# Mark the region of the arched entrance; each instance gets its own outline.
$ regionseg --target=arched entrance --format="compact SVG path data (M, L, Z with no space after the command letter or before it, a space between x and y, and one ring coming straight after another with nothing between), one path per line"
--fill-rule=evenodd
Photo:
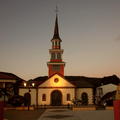
M51 96L51 105L54 106L61 106L62 102L62 95L61 91L57 90L53 90L55 91L52 91Z
M29 105L30 107L31 97L30 93L25 93L24 95L25 101L24 106L28 106Z
M84 92L84 94L83 92L81 97L83 102L82 101L82 105L88 105L88 97L87 93Z

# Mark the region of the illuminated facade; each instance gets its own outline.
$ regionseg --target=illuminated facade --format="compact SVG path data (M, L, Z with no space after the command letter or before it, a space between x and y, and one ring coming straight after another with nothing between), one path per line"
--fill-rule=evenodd
M50 60L51 61L47 62L48 70L48 79L47 79L43 81L39 84L34 86L34 88L31 88L31 104L40 105L47 105L58 106L70 104L72 103L71 100L75 98L78 99L84 99L85 101L85 105L89 104L93 104L93 86L90 84L82 80L81 79L79 83L79 79L77 82L73 80L73 82L68 80L64 77L64 68L66 63L62 61L63 57L63 49L61 49L61 43L62 41L59 35L58 21L58 17L56 13L56 16L55 25L53 37L51 41L52 45L52 47L53 48L49 49L50 56ZM19 94L23 96L28 91L27 87L25 88L21 87L19 90Z

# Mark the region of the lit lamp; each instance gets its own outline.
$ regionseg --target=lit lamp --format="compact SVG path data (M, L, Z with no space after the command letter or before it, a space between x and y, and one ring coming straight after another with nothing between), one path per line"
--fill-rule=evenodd
M33 88L35 85L35 83L32 83Z
M24 82L24 86L25 88L27 84L25 83L27 82Z
M27 84L28 83L24 82L24 87L26 87L30 88L28 90L28 92L31 92L30 87L34 87L35 85L35 83L32 83L32 86L28 85L30 86L27 86ZM30 100L28 103L28 111L29 109L29 104ZM28 95L28 97L29 97L29 96Z

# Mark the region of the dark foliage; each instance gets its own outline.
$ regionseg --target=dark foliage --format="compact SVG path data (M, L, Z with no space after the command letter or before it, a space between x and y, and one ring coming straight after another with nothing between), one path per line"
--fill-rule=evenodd
M10 91L8 89L2 88L0 90L0 96L1 98L3 94L9 96L10 96Z
M112 75L114 76L103 77L101 81L101 82L103 85L111 83L117 85L118 85L118 84L120 81L120 80L116 75Z
M16 96L12 96L8 99L8 103L15 107L20 107L24 102L24 97L19 95L14 95Z
M49 76L42 76L44 77L40 76L42 77L38 77L32 80L35 81L44 81L49 78L47 77Z

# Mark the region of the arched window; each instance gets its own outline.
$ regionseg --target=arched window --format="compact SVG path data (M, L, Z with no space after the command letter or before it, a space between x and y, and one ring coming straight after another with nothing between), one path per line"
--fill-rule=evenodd
M55 46L57 46L57 41L55 41Z
M55 59L55 54L56 53L52 52L51 57L51 59Z
M42 101L46 101L46 94L43 94L42 97Z
M67 97L67 101L70 101L70 94L68 92Z
M59 45L60 47L60 43L59 41Z
M88 105L88 94L85 92L83 92L81 96L83 102L81 103L84 105Z
M59 51L57 54L57 59L61 59L61 53Z
M30 105L31 101L31 94L28 92L24 94L24 100L25 98L24 106L26 106Z

